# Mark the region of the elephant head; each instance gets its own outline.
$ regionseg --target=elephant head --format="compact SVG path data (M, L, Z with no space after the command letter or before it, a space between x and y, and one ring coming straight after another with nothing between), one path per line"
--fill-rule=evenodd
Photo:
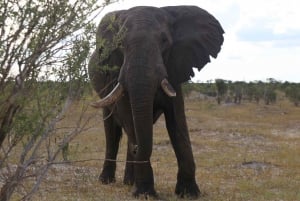
M155 109L160 106L168 120L167 125L169 132L183 132L182 136L188 135L185 122L184 113L180 113L183 106L182 96L179 85L194 76L193 68L202 69L210 60L210 56L216 58L223 42L223 29L217 20L205 10L194 6L176 6L159 8L151 7L136 7L107 14L101 21L97 30L96 40L97 40L96 50L92 57L98 64L89 68L100 68L100 70L90 69L90 76L98 76L105 78L114 71L117 82L114 88L100 100L91 105L97 108L107 107L120 99L125 95L129 102L135 139L138 146L135 158L138 161L149 161L152 150L152 127ZM189 154L184 160L190 161L187 167L191 169L191 173L183 168L184 165L180 165L178 176L179 180L178 185L178 193L188 191L185 187L181 188L183 181L193 180L194 164L188 136L182 139L187 141L183 146L175 144L181 140L171 137L174 149L180 149L184 146L184 151L175 151L177 158L182 158L183 153ZM149 186L153 186L152 170L150 165L137 165L135 169L135 182L140 191L150 192ZM175 112L170 111L166 102L174 104ZM171 115L178 112L183 115L181 119L177 119ZM195 187L195 194L197 194L198 185L186 184ZM97 83L97 78L91 80Z
M175 85L187 81L190 77L194 76L193 67L198 68L199 72L210 60L210 56L216 58L223 42L223 35L224 31L218 21L211 15L201 8L189 6L183 7L165 7L161 8L147 7L136 7L126 11L119 11L111 13L105 16L98 28L97 35L97 47L103 60L116 54L122 54L123 59L117 85L108 96L101 100L92 104L95 107L104 107L113 103L121 97L124 90L131 91L135 91L134 87L138 86L141 91L139 82L146 85L143 91L146 91L154 93L160 86L167 95L171 97L176 96L176 92L168 81Z

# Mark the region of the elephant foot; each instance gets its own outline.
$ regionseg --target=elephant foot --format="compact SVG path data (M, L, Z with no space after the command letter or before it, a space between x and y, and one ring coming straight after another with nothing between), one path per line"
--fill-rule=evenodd
M100 175L99 177L99 181L103 182L102 183L102 184L106 184L115 183L116 181L114 174L108 173L103 171Z
M101 184L107 184L114 183L116 181L115 176L116 164L114 163L109 162L105 161L105 163L104 163L102 171L99 177L99 181L103 183Z
M134 184L134 168L132 164L127 164L125 170L124 178L123 183L126 185L130 185L130 186Z
M197 199L200 195L200 191L198 186L195 181L195 180L191 181L178 181L176 185L175 191L176 195L177 195L181 198L187 197L188 198L193 199Z
M149 184L150 183L142 183L144 184L139 183L141 184L136 185L134 190L133 192L133 196L137 198L137 197L141 196L145 198L146 199L151 198L149 197L156 199L158 198L158 196L154 188L154 187L153 183Z

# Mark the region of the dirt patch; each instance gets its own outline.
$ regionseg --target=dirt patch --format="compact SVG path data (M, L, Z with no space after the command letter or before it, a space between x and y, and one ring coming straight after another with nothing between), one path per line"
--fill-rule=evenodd
M288 128L284 130L273 129L271 132L273 135L278 136L283 136L289 138L300 138L300 127L298 128Z
M239 166L242 168L247 168L257 170L264 170L268 168L271 168L276 167L276 166L270 163L266 162L252 161L248 161L250 162L244 162Z

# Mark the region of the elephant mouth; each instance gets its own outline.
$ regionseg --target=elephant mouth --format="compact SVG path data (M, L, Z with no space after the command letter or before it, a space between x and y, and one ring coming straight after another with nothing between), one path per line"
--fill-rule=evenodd
M115 103L119 100L121 99L121 98L124 94L124 88L119 82L110 93L105 97L104 98L92 103L91 104L92 107L97 108L103 108L111 105ZM161 82L161 87L165 94L170 97L176 97L176 92L166 78L164 78Z

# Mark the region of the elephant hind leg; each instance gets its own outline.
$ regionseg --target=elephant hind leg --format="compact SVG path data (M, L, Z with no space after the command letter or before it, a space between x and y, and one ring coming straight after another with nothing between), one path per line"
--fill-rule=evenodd
M106 145L105 160L103 166L102 172L99 177L99 182L100 180L103 184L107 184L115 182L116 160L117 155L119 147L119 143L122 135L122 129L117 123L114 119L113 116L108 117L104 122L106 141ZM110 112L107 108L103 108L103 116L107 118L110 114L111 116Z

